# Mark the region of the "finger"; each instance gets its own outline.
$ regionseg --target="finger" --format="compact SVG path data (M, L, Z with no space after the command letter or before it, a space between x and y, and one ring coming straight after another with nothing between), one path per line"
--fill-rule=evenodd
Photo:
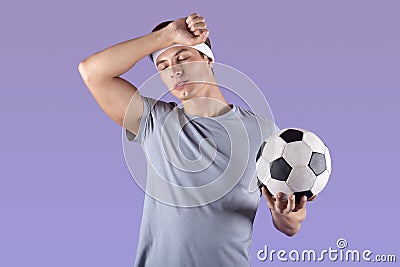
M275 202L275 210L281 213L282 213L285 207L286 207L286 203L285 205L283 198L283 194L282 192L278 192L276 201Z
M207 39L208 35L209 35L209 31L205 29L203 29L199 30L201 29L194 31L192 34L195 36L201 36L201 34L203 34L207 35L205 39Z
M195 36L200 36L203 32L205 30L195 30L195 31L191 33Z
M275 204L275 200L272 195L268 193L264 186L263 186L261 190L262 190L262 194L264 195L266 199L267 205L269 208L270 209L274 209Z
M195 18L199 16L199 14L195 12L196 13L193 13L186 18L186 23L189 24L190 22L191 21Z
M318 194L315 195L308 199L308 201L313 201L317 198Z
M191 40L190 45L194 45L202 43L204 43L208 37L209 33L209 31L207 30L203 30L203 31L200 35L195 37L192 39Z
M274 203L275 200L274 199L272 195L268 193L268 192L264 186L261 187L262 193L263 194L267 201L267 202Z
M286 207L283 211L283 213L284 213L288 214L294 210L295 206L295 196L292 194L290 194L288 198L288 202Z
M205 23L205 18L201 16L197 16L199 17L196 17L188 21L190 22L187 23L188 27L190 27L194 25L194 24L201 23Z
M188 27L191 32L193 32L197 30L203 30L207 28L207 26L205 22L198 22L200 23L196 23L189 27Z
M294 210L295 211L297 211L301 209L305 208L307 200L307 197L306 196L302 196L299 202Z
M267 195L273 199L275 202L276 197L271 193L265 185L262 185L262 189L264 189L266 195Z

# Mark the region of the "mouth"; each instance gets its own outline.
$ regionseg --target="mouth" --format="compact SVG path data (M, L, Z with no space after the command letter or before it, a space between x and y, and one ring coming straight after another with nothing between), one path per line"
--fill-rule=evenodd
M183 88L188 82L188 80L184 80L186 81L180 81L176 83L173 87L174 90L179 90L183 89Z

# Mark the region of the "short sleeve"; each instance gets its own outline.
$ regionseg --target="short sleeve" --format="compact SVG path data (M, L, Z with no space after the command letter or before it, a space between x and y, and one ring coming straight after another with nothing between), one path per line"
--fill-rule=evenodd
M257 119L260 127L262 140L264 140L268 138L270 136L275 134L281 130L279 128L272 119L266 119L260 115L257 115Z
M177 104L173 102L167 103L161 100L157 100L153 98L143 96L143 113L141 118L137 135L136 135L127 129L125 129L125 134L128 141L137 142L142 144L146 138L152 130L155 124L159 121L163 114L173 109Z
M136 135L127 129L125 129L125 133L128 141L137 142L142 143L144 134L145 134L145 130L147 122L150 116L151 106L150 102L152 102L150 98L146 97L143 96L143 111L139 126L138 132L137 135Z

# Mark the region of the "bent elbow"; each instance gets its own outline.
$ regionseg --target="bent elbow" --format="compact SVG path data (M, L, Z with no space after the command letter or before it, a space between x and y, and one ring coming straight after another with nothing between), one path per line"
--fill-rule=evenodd
M82 61L81 61L78 66L78 70L81 76L84 81L89 81L90 79L90 73L87 61L87 59L86 59Z

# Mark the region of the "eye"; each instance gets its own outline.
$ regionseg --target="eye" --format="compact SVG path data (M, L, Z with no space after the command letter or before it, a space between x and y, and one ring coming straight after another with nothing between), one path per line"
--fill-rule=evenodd
M177 59L177 61L183 61L189 58L189 56L185 55L180 55Z
M158 67L159 72L160 71L164 70L168 67L167 64L159 64Z

